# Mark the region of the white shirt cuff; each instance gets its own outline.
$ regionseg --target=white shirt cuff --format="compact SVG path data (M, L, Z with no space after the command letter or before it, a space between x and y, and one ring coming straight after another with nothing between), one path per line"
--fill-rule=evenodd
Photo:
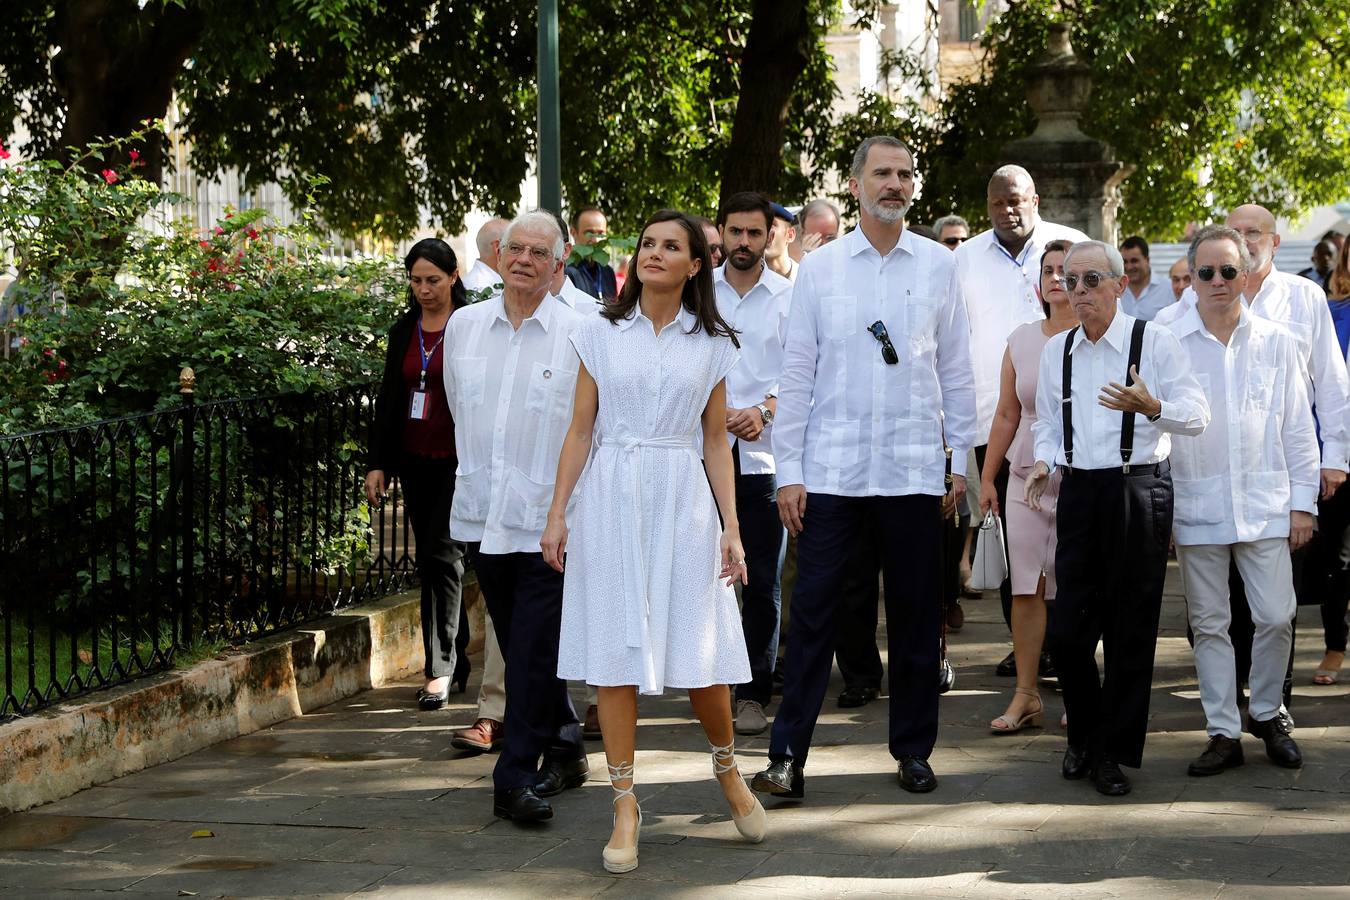
M1291 510L1301 511L1316 515L1317 511L1316 505L1321 485L1308 485L1294 482L1291 486Z
M951 471L954 476L958 475L963 477L967 477L967 465L969 457L969 453L968 449L952 448Z
M1347 450L1345 445L1338 441L1324 441L1320 468L1333 469L1344 472L1350 471L1350 467L1347 466Z
M786 461L780 460L776 462L777 471L775 481L777 488L795 485L804 485L802 465L799 461Z

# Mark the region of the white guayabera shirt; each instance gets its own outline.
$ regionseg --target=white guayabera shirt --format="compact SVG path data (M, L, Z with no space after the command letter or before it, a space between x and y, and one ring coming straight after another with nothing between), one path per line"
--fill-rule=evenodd
M773 442L778 486L803 484L807 491L846 496L944 495L944 437L953 450L953 472L963 476L975 430L975 400L969 352L969 326L951 251L904 230L896 246L883 258L859 228L804 257L794 286ZM884 362L882 344L867 329L877 321L883 323L900 360L894 365Z
M736 331L740 347L739 361L726 378L727 406L737 408L753 407L763 403L768 394L778 395L793 283L763 265L758 282L743 297L725 280L725 265L714 269L713 276L719 313ZM741 474L774 474L775 468L772 446L773 423L769 423L755 442L747 442L728 432L728 441L738 448Z
M1315 513L1320 481L1317 443L1295 340L1286 330L1244 310L1227 347L1207 331L1195 306L1170 326L1191 362L1194 375L1209 403L1213 421L1199 436L1176 438L1172 452L1175 498L1174 531L1178 545L1223 544L1288 537L1290 509Z
M463 542L481 542L481 552L490 554L537 553L551 502L562 442L571 419L579 360L569 338L582 316L548 294L516 331L507 318L501 294L455 312L446 328L444 378L446 394L455 427L458 466L450 519L451 537Z

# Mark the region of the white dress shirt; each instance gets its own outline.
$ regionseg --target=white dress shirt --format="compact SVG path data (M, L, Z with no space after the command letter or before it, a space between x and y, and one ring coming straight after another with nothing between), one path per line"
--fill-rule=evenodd
M783 362L793 283L762 264L759 279L743 297L725 280L725 264L713 271L718 308L722 318L736 330L740 348L739 362L725 378L728 407L745 408L761 405L769 394L777 396ZM771 444L773 424L768 423L756 441L748 442L728 432L728 441L738 449L741 474L774 474L775 468Z
M570 278L564 277L560 291L552 296L573 310L583 315L598 313L602 307L599 300L577 287Z
M1296 275L1280 272L1273 265L1255 298L1245 304L1254 314L1283 326L1299 343L1307 390L1315 409L1322 443L1321 468L1350 472L1350 376L1347 371L1348 360L1341 352L1325 293L1316 283ZM1179 320L1196 304L1196 293L1188 286L1177 303L1163 310L1154 321L1169 325Z
M963 476L975 429L975 406L969 352L969 328L952 252L903 230L897 245L883 258L859 228L804 257L794 287L773 441L778 486L803 484L808 491L850 496L945 494L944 428L954 473ZM875 322L883 321L900 361L894 366L884 362L881 344L867 329Z
M1045 316L1035 290L1039 282L1040 259L1046 244L1053 240L1084 241L1089 237L1075 229L1042 220L1035 227L1020 254L1015 258L1003 247L992 230L981 233L962 244L955 252L957 273L968 309L971 332L970 351L973 366L977 408L976 447L987 443L1000 392L1002 359L1008 336L1021 324L1043 320Z
M479 292L486 288L500 287L503 282L501 275L479 258L463 277L465 289L470 292Z
M1151 321L1165 307L1175 303L1175 298L1169 280L1165 281L1153 279L1145 288L1141 294L1136 295L1131 285L1127 284L1125 291L1120 299L1120 309L1135 318L1140 318Z
M1290 508L1315 514L1320 481L1317 443L1295 340L1282 327L1243 310L1227 347L1207 331L1195 306L1169 327L1179 340L1211 409L1212 423L1198 436L1176 438L1172 453L1175 498L1174 531L1178 545L1228 544L1289 536Z
M551 502L562 441L571 419L579 358L568 338L582 317L548 295L517 331L508 320L500 293L485 301L461 309L450 318L445 337L445 390L455 425L458 466L450 519L450 533L455 540L481 543L482 553L537 553Z
M1033 426L1036 460L1050 467L1067 464L1064 451L1062 402L1064 346L1071 332L1072 386L1073 469L1119 469L1122 465L1120 446L1123 414L1098 403L1102 387L1111 383L1124 384L1128 369L1130 340L1135 319L1117 310L1104 335L1094 343L1087 338L1082 327L1050 337L1042 354L1037 389L1037 420ZM1161 403L1161 416L1155 423L1136 413L1130 466L1149 465L1169 458L1170 434L1199 435L1210 421L1210 408L1176 336L1165 327L1152 326L1145 329L1138 371L1150 394Z

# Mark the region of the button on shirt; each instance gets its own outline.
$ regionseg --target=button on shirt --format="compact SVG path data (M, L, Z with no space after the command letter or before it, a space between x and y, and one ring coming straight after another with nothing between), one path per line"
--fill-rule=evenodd
M1317 443L1294 338L1281 327L1244 311L1226 347L1207 330L1194 306L1180 320L1170 326L1191 362L1193 373L1209 403L1213 422L1198 436L1176 438L1172 453L1175 505L1174 531L1178 545L1227 544L1288 537L1290 509L1315 513L1320 480Z
M1084 241L1089 237L1075 229L1042 220L1035 227L1020 254L1014 257L1001 244L992 230L979 234L962 244L955 252L957 272L968 309L971 330L970 351L973 366L977 408L976 447L987 443L1000 391L1002 358L1008 337L1020 324L1043 320L1045 315L1035 291L1039 281L1040 259L1046 244L1053 240Z
M1103 336L1095 343L1089 340L1081 327L1051 337L1041 356L1037 394L1037 420L1033 426L1036 460L1052 467L1068 464L1064 454L1062 400L1064 346L1071 332L1072 384L1073 469L1119 469L1122 465L1120 448L1123 414L1098 403L1101 388L1110 383L1124 384L1128 370L1129 348L1134 318L1117 311ZM1176 336L1165 327L1149 326L1143 336L1139 373L1151 395L1162 404L1160 420L1151 423L1143 414L1135 414L1131 465L1148 465L1168 458L1171 445L1170 434L1199 435L1210 421L1210 408Z
M740 355L738 363L726 377L727 405L736 408L749 408L763 403L768 394L778 395L793 283L762 265L759 280L743 297L725 279L725 265L714 270L713 276L719 313L738 333ZM756 441L748 442L728 432L728 440L738 449L741 474L773 474L775 470L771 441L773 426L770 422Z
M941 246L903 231L896 246L882 257L859 228L804 257L794 286L773 442L778 486L803 484L807 491L846 496L945 494L944 426L947 444L953 448L953 472L962 476L975 431L975 407L969 351L969 326L955 271L954 255ZM893 366L884 362L882 345L867 329L876 321L883 322L900 361Z
M1120 309L1133 317L1152 321L1163 308L1175 302L1175 298L1169 281L1151 280L1140 295L1135 294L1132 286L1127 284L1125 291L1120 299Z
M1322 442L1321 468L1350 471L1347 456L1350 451L1350 376L1345 355L1341 351L1325 293L1314 283L1298 276L1281 272L1273 266L1254 299L1244 302L1253 314L1284 327L1299 343L1307 390L1313 404ZM1187 287L1178 302L1162 311L1154 321L1171 325L1196 305L1195 289Z
M484 554L537 553L551 500L561 446L571 418L579 359L568 338L582 317L547 295L533 314L514 330L507 316L501 294L457 311L448 323L445 341L445 388L456 425L458 464L450 520L451 537L462 542L480 542Z

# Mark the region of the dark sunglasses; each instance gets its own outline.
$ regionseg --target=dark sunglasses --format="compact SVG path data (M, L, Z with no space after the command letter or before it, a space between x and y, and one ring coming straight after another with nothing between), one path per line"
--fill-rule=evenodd
M942 239L941 243L948 246L953 247L957 246L964 242L968 238L955 236L951 236L946 238Z
M1231 265L1223 265L1217 269L1218 273L1225 282L1231 281L1237 278L1239 274L1238 267ZM1196 275L1202 283L1207 283L1211 281L1216 273L1216 269L1214 266L1201 266L1196 271Z
M883 322L879 320L870 325L868 330L881 344L883 360L888 364L895 365L900 361L898 355L890 339L886 328Z
M1094 270L1090 270L1081 276L1066 274L1063 279L1069 292L1075 290L1080 282L1090 290L1096 288L1105 280L1117 277L1107 273L1102 273Z

